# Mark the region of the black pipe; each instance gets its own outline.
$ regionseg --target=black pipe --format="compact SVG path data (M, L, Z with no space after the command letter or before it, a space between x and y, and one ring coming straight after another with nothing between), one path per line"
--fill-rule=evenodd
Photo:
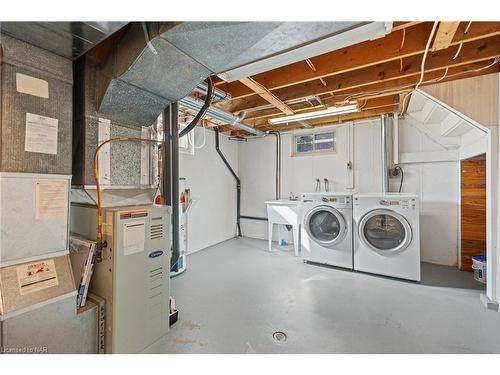
M171 126L170 124L171 120L171 108L169 104L163 111L163 126L164 142L161 146L162 154L162 196L164 200L164 204L168 206L172 206L171 177L171 133L170 134Z
M171 267L173 267L178 261L180 254L180 246L179 231L180 227L179 220L179 201L180 197L179 192L179 142L178 119L178 103L172 103L170 106L170 117L171 149L171 180L172 214L172 248Z
M240 218L243 219L255 220L264 221L268 221L268 218L252 216L241 215Z
M198 123L206 113L210 107L211 103L211 100L213 92L213 88L212 81L210 77L208 77L207 80L207 87L208 85L205 101L202 107L192 121L180 132L179 137L179 138L182 137L188 133L193 129L195 128Z
M219 145L219 131L217 127L214 128L215 134L215 147L217 152L224 163L233 176L236 181L237 195L237 217L236 221L237 231L238 238L242 236L240 222L241 215L240 214L241 187L241 182L239 178L229 163L224 155L220 150Z

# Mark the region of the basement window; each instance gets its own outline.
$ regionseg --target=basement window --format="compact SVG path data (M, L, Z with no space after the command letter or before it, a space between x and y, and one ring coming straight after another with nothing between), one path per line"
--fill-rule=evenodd
M311 134L307 134L295 135L294 140L294 155L302 155L333 152L335 151L335 132L331 131L330 132L326 132Z
M179 152L187 154L194 155L194 135L195 129L194 129L184 136L179 138ZM187 127L187 124L183 124L179 123L179 129L180 131Z

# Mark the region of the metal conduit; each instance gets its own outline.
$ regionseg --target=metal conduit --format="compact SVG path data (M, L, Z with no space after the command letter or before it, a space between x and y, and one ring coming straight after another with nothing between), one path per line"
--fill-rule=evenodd
M210 106L206 112L206 116L207 116L220 121L231 125L235 127L246 131L258 136L265 137L266 133L252 127L238 120L238 118L227 112L214 106ZM203 107L204 102L189 96L187 96L179 101L179 104L184 107L194 111L198 111Z
M231 99L232 98L231 94L228 93L217 88L213 88L212 91L212 100L221 101L227 101ZM208 87L207 83L203 82L202 82L198 84L194 90L198 92L206 95L208 92Z

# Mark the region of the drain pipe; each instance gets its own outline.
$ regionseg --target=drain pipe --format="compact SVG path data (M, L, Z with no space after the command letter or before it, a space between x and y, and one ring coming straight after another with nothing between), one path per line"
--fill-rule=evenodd
M177 262L180 256L180 238L179 231L180 227L179 216L179 200L180 196L179 191L179 143L178 110L178 103L172 103L170 106L170 131L171 136L170 140L171 144L170 146L171 158L171 174L172 214L172 248L171 267L173 267Z
M240 224L240 217L241 219L240 210L241 186L241 182L239 178L229 163L224 155L221 151L219 147L219 131L217 127L214 127L215 139L215 147L217 152L229 171L233 176L236 182L237 196L237 215L236 222L237 236L240 237L242 236Z
M389 176L387 162L388 154L387 135L387 131L388 127L387 120L388 117L382 113L381 118L381 159L382 181L382 192L386 194L389 190Z
M273 134L276 138L276 147L275 164L276 162L275 171L275 199L277 200L281 199L281 136L280 132L276 131L272 131L268 134Z

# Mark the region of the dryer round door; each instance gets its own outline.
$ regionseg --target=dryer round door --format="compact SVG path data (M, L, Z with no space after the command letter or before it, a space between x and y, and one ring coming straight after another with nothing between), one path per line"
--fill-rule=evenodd
M360 221L358 227L359 237L362 243L370 249L382 255L392 255L404 251L410 244L412 240L412 230L410 225L406 219L398 213L387 209L377 209L367 213Z
M331 246L336 244L344 238L347 230L347 225L344 216L334 208L329 206L317 206L309 211L304 219L304 226L307 233L311 239L320 244L326 246Z

